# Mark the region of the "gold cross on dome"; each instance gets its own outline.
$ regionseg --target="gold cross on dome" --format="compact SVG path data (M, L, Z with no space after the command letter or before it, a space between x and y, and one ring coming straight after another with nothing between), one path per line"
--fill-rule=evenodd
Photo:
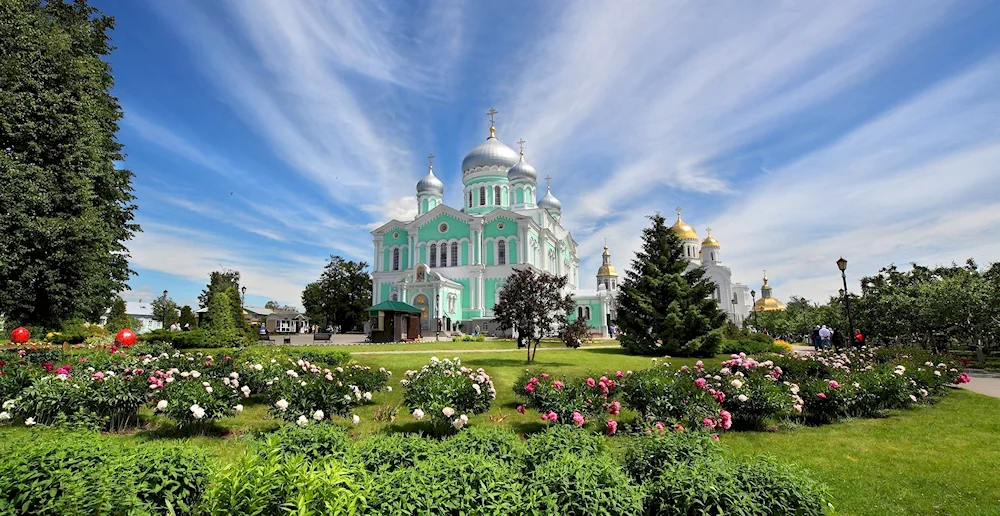
M429 167L432 168L433 168L433 160L435 157L436 156L431 153L431 154L429 154L427 158L429 163Z
M498 111L494 108L490 108L490 109L487 113L490 117L491 126L495 125L494 116L496 114L498 114Z
M676 214L677 212L678 219L680 219L682 210L683 209L679 206L675 208Z
M706 231L709 237L710 235L711 237L711 232L712 230L709 226L708 228L707 226Z
M523 149L524 143L526 143L524 139L522 138L518 140L517 144L519 145L520 153L522 155L524 154Z

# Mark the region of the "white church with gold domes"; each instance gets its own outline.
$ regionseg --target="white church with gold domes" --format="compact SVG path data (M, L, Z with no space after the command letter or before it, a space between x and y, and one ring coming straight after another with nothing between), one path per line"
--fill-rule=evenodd
M753 302L749 287L745 284L732 282L732 272L730 268L722 263L721 246L718 240L711 235L711 228L706 229L707 237L699 243L699 237L696 231L681 219L681 208L677 207L677 221L670 228L681 241L684 249L684 257L689 261L688 270L697 267L704 268L706 275L718 286L712 298L718 302L720 310L724 311L732 322L739 325L748 317L753 307Z
M477 327L486 333L499 334L492 314L503 286L516 267L530 267L540 271L567 277L567 289L577 304L570 320L584 319L593 333L607 336L615 315L615 300L620 282L606 245L593 289L580 287L578 245L561 221L562 206L547 183L544 195L538 199L537 172L525 156L523 139L518 142L520 153L499 141L494 121L495 110L490 110L489 134L485 142L470 151L462 160L462 206L456 208L443 203L445 184L435 176L431 154L427 174L416 183L417 215L413 220L392 220L372 231L374 252L372 280L372 302L402 301L421 309L420 325L423 330L459 330L468 333ZM740 323L749 311L746 286L730 283L731 271L721 263L718 242L710 236L699 247L696 231L682 222L679 214L674 229L682 239L692 267L701 265L719 286L716 298L733 321Z

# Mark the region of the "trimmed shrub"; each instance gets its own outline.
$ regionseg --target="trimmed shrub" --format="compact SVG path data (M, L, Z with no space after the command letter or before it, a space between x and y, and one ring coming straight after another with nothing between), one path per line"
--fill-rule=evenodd
M678 464L688 464L701 460L720 457L722 453L719 446L708 434L696 432L679 432L671 431L660 434L655 434L634 438L627 446L623 465L626 472L638 483L646 482L656 476L669 465Z
M321 459L329 457L342 458L351 452L353 445L344 428L330 424L312 425L302 427L291 424L285 424L276 432L268 437L270 445L277 448L286 455L293 455L300 454L311 460Z
M734 354L743 353L756 355L768 353L783 353L791 351L790 347L783 346L769 340L764 342L759 338L742 338L738 339L724 339L721 344L719 352L725 354ZM763 334L751 334L755 336ZM763 337L768 337L764 334Z
M525 486L524 503L527 514L601 515L638 514L642 511L643 501L640 487L634 484L615 462L608 457L582 457L563 452L536 466Z
M493 426L484 427L473 427L466 431L442 441L439 448L440 452L458 456L469 454L481 455L519 469L519 465L524 458L525 444L514 432L504 428Z
M158 329L138 336L140 342L153 343L165 343L176 349L209 348L224 347L235 344L232 342L224 342L215 340L205 329L193 329L189 331L170 331L166 329Z
M282 514L288 512L300 514L330 514L351 515L363 513L366 501L371 495L371 479L365 471L330 460L310 461L301 455L286 456L277 447L266 447L245 453L237 462L227 465L215 473L201 505L201 514L218 515L242 514L255 515Z
M672 369L668 363L640 370L624 377L622 391L622 398L625 403L636 410L648 421L660 421L671 424L680 424L686 427L700 427L705 418L715 418L719 412L719 404L706 387L700 388L691 372Z
M358 443L355 448L355 458L361 462L369 471L393 471L402 468L415 466L419 462L427 459L439 450L439 442L416 434L375 434Z
M321 351L303 351L299 353L300 357L304 360L313 363L321 364L331 367L347 364L350 360L351 356L349 352L337 350L323 350Z
M524 401L526 405L550 417L554 414L557 419L551 421L566 424L575 424L580 425L582 421L597 419L603 413L617 414L621 406L613 401L619 390L617 381L606 376L568 379L556 378L544 373L526 371L515 383L513 387L515 394ZM584 417L574 422L574 414Z
M723 342L724 328L718 328L704 335L695 338L682 345L674 354L675 356L702 357L710 358L719 353Z
M440 454L418 462L415 466L397 469L380 475L376 480L368 509L369 513L383 515L446 514L486 515L522 513L525 501L524 488L518 480L518 471L493 459L471 454L460 456Z

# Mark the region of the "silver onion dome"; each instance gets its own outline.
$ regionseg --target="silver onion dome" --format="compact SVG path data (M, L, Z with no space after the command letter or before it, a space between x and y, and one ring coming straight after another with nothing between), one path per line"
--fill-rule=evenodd
M524 180L532 182L537 182L537 174L536 169L525 160L522 153L518 161L508 172L508 181L513 182L519 180Z
M462 163L462 169L463 173L479 167L490 166L496 166L501 167L505 170L509 169L519 162L519 157L518 153L498 140L493 134L483 144L475 148L466 155Z
M551 193L550 189L547 185L547 190L545 195L542 199L538 201L537 206L544 209L561 213L561 202Z
M444 188L444 184L434 175L432 167L430 168L427 175L417 182L416 186L417 194L434 194L443 196Z

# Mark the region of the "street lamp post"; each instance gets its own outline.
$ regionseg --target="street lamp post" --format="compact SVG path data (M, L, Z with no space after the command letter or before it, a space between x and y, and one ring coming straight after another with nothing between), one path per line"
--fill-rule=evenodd
M731 301L732 306L733 320L734 324L739 324L737 310L736 312L737 299L735 295L734 296Z
M850 305L849 294L846 281L846 275L847 261L842 256L836 262L836 263L842 274L843 287L844 287L843 293L845 306L847 313L849 327L847 336L849 345L853 347L853 337L854 329Z
M755 290L751 290L752 302L752 308L751 308L753 316L754 322L755 332L757 329L757 313L755 301L755 297L756 293Z
M440 341L441 319L440 298L440 294L436 294L435 299L435 310L437 314L436 321L435 320L436 328L436 341Z
M161 309L162 310L161 317L161 321L163 328L167 327L166 323L168 310L167 311L167 306L168 290L164 289L162 296Z
M245 285L241 287L241 309L245 304L245 296L247 289Z

